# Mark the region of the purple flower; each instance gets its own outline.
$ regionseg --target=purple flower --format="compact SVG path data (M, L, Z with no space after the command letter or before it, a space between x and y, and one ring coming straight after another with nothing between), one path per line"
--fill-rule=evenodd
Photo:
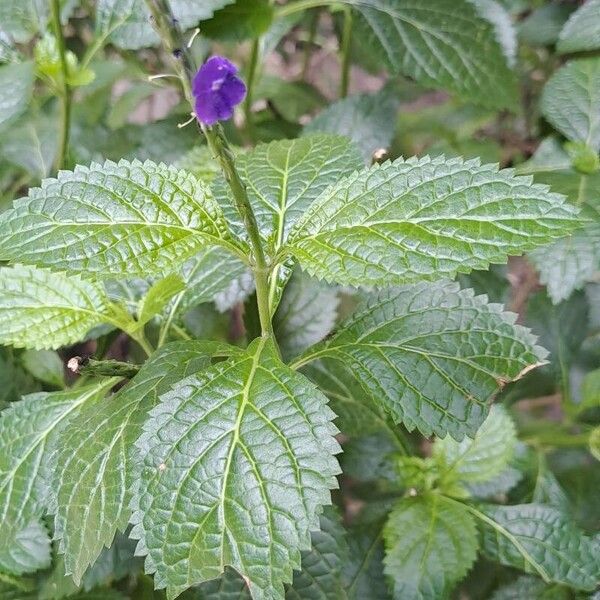
M193 93L195 100L195 113L199 121L207 125L212 125L218 121L226 120L232 117L234 108L243 100L246 94L246 87L243 81L237 77L238 68L223 56L213 56L202 65L196 74L193 81Z

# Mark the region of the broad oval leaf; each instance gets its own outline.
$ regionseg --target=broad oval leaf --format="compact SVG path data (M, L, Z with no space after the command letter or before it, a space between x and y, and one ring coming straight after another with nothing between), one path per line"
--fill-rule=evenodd
M461 482L478 483L489 481L502 472L508 465L513 455L517 441L514 423L504 408L500 405L495 405L475 435L472 439L466 438L459 442L449 437L437 440L434 445L433 453L436 457L441 458L446 466L444 476L454 472Z
M50 538L47 530L39 520L33 520L28 526L15 533L12 539L2 540L0 552L0 570L16 574L31 573L49 567L51 562L51 547Z
M571 61L556 72L545 85L541 101L541 109L544 116L552 125L570 140L583 142L597 151L600 150L600 120L597 116L600 112L600 58L595 57Z
M49 461L53 446L66 420L86 403L104 395L119 379L112 378L77 389L63 392L38 393L27 396L21 401L14 403L0 414L0 555L5 551L5 544L10 544L16 535L41 516L48 505Z
M483 522L482 550L491 558L505 565L516 567L540 576L545 580L565 584L580 590L594 590L600 581L598 566L600 558L600 546L597 541L586 536L558 510L546 506L533 504L511 506L488 505L482 506L479 514L487 518Z
M499 171L495 165L480 165L477 160L434 158L425 157L421 159L397 160L352 174L325 190L312 204L291 231L286 248L310 274L337 283L358 286L390 285L426 279L437 279L460 272L487 268L490 263L505 262L508 255L517 254L567 234L577 225L576 209L564 203L564 197L549 192L546 186L533 184L531 177L515 177L512 170Z
M190 373L210 365L210 355L235 352L235 348L216 342L184 341L166 345L148 360L128 385L112 397L85 404L68 423L60 435L51 459L53 466L53 488L56 499L55 538L60 540L60 551L64 553L65 570L79 583L87 567L97 559L103 547L111 544L117 530L124 531L131 515L130 500L138 459L134 444L141 433L147 412L157 404L159 395L169 390L172 385Z
M572 13L567 22L560 33L557 49L559 53L567 53L600 49L600 0L587 0L579 9Z
M318 514L322 506L330 503L330 489L335 487L339 467L333 455L339 451L331 421L334 415L327 406L325 397L305 378L280 362L268 340L258 339L241 355L181 381L168 393L162 396L160 403L152 412L138 446L144 458L144 468L134 500L135 507L133 536L141 539L137 552L147 554L146 570L153 573L157 587L166 587L171 598L191 585L219 576L229 564L246 579L255 600L284 597L283 584L292 580L292 569L300 567L300 551L310 548L310 530L318 527Z
M9 344L19 347L52 349L80 341L91 328L111 320L109 302L101 285L80 278L33 267L18 265L0 268L0 343Z
M93 163L90 167L76 167L74 171L61 171L56 179L44 180L40 188L30 189L28 197L16 201L14 207L0 216L0 259L61 268L103 277L159 274L172 271L204 246L218 244L232 247L227 227L220 210L206 186L184 171L150 162L120 160L118 164L108 161L102 165Z
M441 282L433 284L423 283L384 291L366 300L328 341L309 350L295 362L296 366L318 359L344 363L371 398L385 407L396 421L402 421L409 430L417 429L427 436L434 433L441 438L448 434L456 439L475 434L487 414L490 399L505 384L541 363L547 352L535 344L535 337L526 329L514 323L516 315L504 312L500 304L488 304L486 296L474 296L473 290L462 290L454 283Z
M360 37L362 44L373 49L391 70L405 74L425 85L448 89L471 101L494 108L515 108L517 96L515 75L509 69L493 27L468 0L374 0L342 0L355 8L358 14L353 34Z
M475 560L478 546L476 524L466 508L459 503L438 494L432 494L419 497L401 499L391 513L384 531L386 550L385 571L393 583L394 597L404 600L436 600L447 597L453 586L468 572Z

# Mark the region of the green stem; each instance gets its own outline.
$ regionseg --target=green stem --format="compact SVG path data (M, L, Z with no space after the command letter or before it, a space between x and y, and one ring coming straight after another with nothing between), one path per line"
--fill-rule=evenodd
M59 91L60 104L61 106L59 143L55 163L55 168L57 171L64 167L67 161L70 128L71 108L71 91L68 84L68 66L66 56L66 47L60 19L60 0L52 0L51 5L51 17L59 55L60 59L61 73L61 87Z
M301 80L305 82L310 65L310 61L316 37L318 23L319 21L319 11L314 11L311 17L310 25L303 60L303 64L301 74Z
M254 138L253 131L253 117L252 113L253 93L257 71L257 67L260 50L260 38L256 37L252 44L248 67L246 86L247 86L247 91L244 103L245 127L250 142L252 142Z
M350 75L350 69L351 63L350 58L350 50L352 30L352 12L347 6L344 11L344 19L341 46L341 58L342 66L340 90L340 97L345 98L348 94Z
M132 339L133 339L137 342L147 355L148 357L153 354L154 350L148 341L142 328L136 332L131 334Z
M210 127L201 125L212 153L219 161L221 168L230 188L237 209L241 216L248 234L253 254L253 269L255 277L256 292L262 333L263 337L270 337L276 344L269 309L269 279L270 269L265 256L256 219L244 184L235 166L233 153L224 134L222 127L218 124ZM146 0L154 21L154 25L166 48L173 56L177 73L181 81L186 99L193 108L194 102L191 85L196 69L184 42L167 0Z

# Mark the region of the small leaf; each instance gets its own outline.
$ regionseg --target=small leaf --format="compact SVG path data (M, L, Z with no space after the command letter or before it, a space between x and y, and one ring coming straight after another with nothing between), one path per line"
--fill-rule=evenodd
M300 567L300 551L310 548L309 530L318 527L318 514L322 506L330 503L330 489L336 486L337 462L332 455L339 451L325 397L305 378L280 362L270 344L261 338L240 355L181 381L163 396L144 427L145 433L137 443L145 464L134 501L135 507L133 536L141 539L137 552L147 554L146 570L153 573L157 588L166 587L171 599L190 586L219 576L227 565L232 566L246 579L255 600L283 597L283 583L292 581L292 569Z
M0 259L61 268L107 278L113 276L127 277L166 273L174 270L203 246L218 244L231 247L227 226L217 205L206 186L182 171L154 163L122 160L118 164L108 161L104 165L92 164L89 168L79 166L73 171L61 171L56 179L43 180L41 187L30 189L28 197L16 201L14 208L0 215L0 225L4 232L0 245Z
M137 314L137 321L139 326L143 326L155 316L161 313L171 299L185 289L185 283L180 275L172 273L166 277L155 282L150 288L139 304Z
M562 54L574 52L587 51L600 49L600 0L587 0L579 9L572 13L569 19L561 31L557 47L558 52Z
M497 589L489 600L569 600L571 596L569 589L555 585L549 586L538 578L530 576L520 576L515 580Z
M21 347L52 349L80 341L91 328L111 320L109 302L102 287L98 284L80 278L33 267L16 265L12 267L0 267L0 342Z
M310 274L341 284L358 286L389 285L425 279L436 279L505 261L508 255L517 254L567 234L577 225L576 209L565 204L563 197L549 192L547 187L533 184L530 178L515 177L510 170L498 171L494 165L479 166L478 161L426 157L422 159L397 160L352 174L326 189L306 210L289 235L287 249Z
M21 531L41 516L48 503L47 491L50 452L66 419L87 403L101 396L116 383L119 379L109 379L88 386L63 392L39 393L30 395L21 401L14 403L0 414L0 554L6 551L6 546Z
M541 109L544 116L552 125L570 140L583 142L597 151L600 150L600 122L597 117L600 110L600 58L587 58L569 62L555 73L546 84L543 91L541 102Z
M504 408L500 405L494 405L486 419L478 430L473 439L466 438L458 442L449 437L437 440L434 445L433 454L444 462L446 467L445 476L453 471L461 482L472 483L480 483L488 481L501 473L508 465L512 457L517 440L514 423Z
M41 381L49 385L60 388L64 387L64 364L61 358L56 352L48 350L27 350L21 356L21 361L24 367L35 377Z
M0 66L0 125L21 114L26 108L28 104L33 90L34 74L33 64L30 62L25 62Z
M486 555L502 564L515 567L540 576L547 582L563 583L577 589L586 590L594 590L600 581L597 567L600 556L600 547L597 542L586 536L556 509L536 504L509 506L484 505L480 507L485 520L481 520L483 528L482 547Z
M186 341L166 345L149 359L127 386L110 398L86 403L59 436L56 453L52 457L54 474L53 486L56 496L55 538L60 540L60 551L64 553L66 571L79 584L87 567L95 561L104 546L110 545L117 530L124 531L130 517L130 490L134 480L135 464L138 458L133 445L140 434L148 411L156 405L159 394L166 392L173 384L186 375L210 364L209 354L231 350L228 346L219 343Z
M509 69L491 23L479 15L476 8L466 0L429 0L425 3L412 0L343 0L347 4L354 7L358 13L353 32L363 45L371 47L392 71L403 73L424 85L451 90L466 99L494 108L515 108L517 95L515 76Z
M457 502L437 494L401 499L391 513L384 532L386 549L385 572L393 583L394 597L404 600L435 600L446 597L456 583L466 575L476 558L478 544L475 524L466 507Z
M338 292L335 288L313 279L307 277L296 271L286 286L281 300L273 320L273 325L284 360L288 360L296 356L328 335L334 327L337 316L337 308L339 303Z
M433 284L424 283L382 291L363 302L352 315L329 340L309 350L295 362L297 366L318 358L344 363L361 385L365 393L388 410L396 421L402 421L409 430L417 428L426 436L434 433L441 438L448 433L456 439L475 434L487 414L490 399L506 383L543 362L546 352L534 343L535 339L528 330L514 323L516 315L504 313L501 305L486 303L486 296L474 296L472 290L460 290L456 284L445 282Z

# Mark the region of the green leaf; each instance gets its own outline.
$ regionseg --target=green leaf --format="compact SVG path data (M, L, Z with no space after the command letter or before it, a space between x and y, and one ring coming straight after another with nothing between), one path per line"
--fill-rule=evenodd
M276 252L285 240L291 228L303 215L319 194L341 177L364 165L355 146L345 137L321 134L293 140L283 140L259 145L250 151L236 155L236 165L248 188L249 198L254 210L260 231L271 253ZM214 186L214 194L223 203L228 222L237 224L236 229L241 233L243 226L224 180L220 179Z
M228 564L246 579L255 600L283 597L283 584L292 580L292 569L300 567L300 551L310 548L309 530L317 528L320 508L330 502L330 489L336 486L337 462L333 457L339 450L325 397L305 378L280 362L268 340L255 340L243 354L183 380L161 398L160 404L151 412L138 446L144 458L144 467L135 498L134 529L131 536L142 538L137 552L147 554L146 570L153 573L157 588L166 587L171 599L193 584L219 576Z
M60 388L64 387L64 364L61 358L56 352L47 350L27 350L21 356L21 361L26 370L38 379L43 382L49 385Z
M221 173L219 163L214 158L210 149L206 146L196 146L187 153L176 162L175 166L189 172L202 182L209 184Z
M563 583L577 589L592 590L598 585L599 579L597 566L600 555L600 547L597 542L586 536L557 510L546 506L533 504L511 506L485 505L480 507L483 525L482 548L486 555L502 564L515 567L540 576L547 582Z
M111 320L109 302L101 285L80 278L33 267L17 265L12 267L0 267L0 343L9 344L21 347L53 349L80 341L91 328Z
M514 423L504 408L500 405L494 405L486 419L478 430L473 439L466 438L458 442L449 437L437 440L434 445L433 454L444 462L446 467L445 476L453 471L461 482L480 483L488 481L501 473L508 465L514 452L517 440Z
M493 25L479 15L476 8L467 0L430 0L426 3L415 0L343 0L355 8L358 13L352 35L358 37L363 45L371 48L392 71L405 74L423 85L447 89L466 99L494 108L515 108L517 95L515 77L508 67L501 48L497 41Z
M229 567L225 567L224 574L219 578L200 584L194 588L195 594L190 593L190 600L253 600L244 580L237 572ZM189 596L183 595L187 599Z
M591 408L600 408L600 369L596 369L589 372L584 376L581 386L581 401L578 406L578 410L581 411Z
M329 340L311 349L295 362L300 365L318 358L336 361L348 365L366 394L385 407L396 421L402 421L409 430L417 429L427 436L435 433L439 438L449 434L456 439L475 434L488 412L489 401L503 385L543 362L546 352L534 343L535 339L528 330L514 323L516 315L504 312L500 304L488 304L485 296L474 296L472 290L460 290L455 283L440 282L433 284L424 283L382 291L363 302L352 315Z
M505 261L508 255L517 254L570 232L577 224L576 209L565 204L562 196L550 193L547 187L533 184L530 178L515 177L511 170L498 171L495 165L480 166L478 161L426 157L421 159L398 160L371 167L342 179L319 195L290 232L287 249L310 274L342 284L359 286L390 285L426 279L436 279Z
M347 594L348 600L386 600L390 597L385 583L383 562L384 554L382 524L377 524L372 526L350 530L348 534L348 541L350 556L343 569L344 588Z
M543 115L553 126L570 140L583 142L597 151L600 150L600 120L596 117L600 111L600 58L587 58L569 62L555 73L545 85L541 100L541 108Z
M331 332L335 324L337 316L337 308L339 303L338 290L321 282L308 277L296 270L287 284L273 321L273 325L282 355L286 361L298 355L312 345L320 341Z
M283 126L295 127L295 123L325 106L327 102L324 96L312 84L302 81L296 81L286 82L284 86L278 76L262 75L256 85L253 95L254 100L263 100L272 107L277 117L283 119ZM282 134L278 137L296 137Z
M223 312L229 309L237 303L243 301L254 289L254 282L253 275L242 261L234 257L226 249L219 247L211 247L202 250L186 262L182 269L182 273L185 283L185 289L178 300L176 310L184 312L200 303L209 302L214 302L218 310Z
M29 102L33 90L34 74L33 64L30 62L25 62L0 66L0 126L6 122L24 112Z
M151 24L150 14L144 0L98 0L96 10L96 37L103 39L107 38L119 48L135 50L149 46L155 46L159 44L159 39ZM176 18L183 29L194 27L198 24L200 20L210 18L215 11L235 0L204 0L200 2L193 0L171 0L170 5Z
M162 312L172 298L181 292L185 289L185 283L180 275L172 273L154 283L139 303L137 314L137 322L139 326L143 326L156 315Z
M6 551L6 546L21 531L41 516L48 503L48 460L53 446L66 419L87 403L103 396L118 380L113 378L73 390L61 392L31 394L0 413L0 508L0 554Z
M44 180L41 187L30 189L28 197L15 202L14 208L0 215L0 226L5 233L0 241L0 258L93 274L99 277L147 275L172 271L206 244L229 244L227 225L209 190L192 176L172 167L145 162L122 160L117 164L110 161L59 173L58 178Z
M3 31L7 33L19 43L24 43L30 40L33 35L44 28L48 17L48 3L44 0L21 0L17 2L10 0L0 0L0 22Z
M534 173L535 181L549 185L552 190L564 194L574 204L582 207L582 215L588 222L585 226L570 235L547 246L531 251L530 257L540 274L540 281L547 286L548 294L555 304L567 299L575 290L581 288L586 281L590 280L600 266L600 199L596 191L600 183L600 173L595 173L586 175L571 168L572 159L555 137L550 137L543 141L532 158L521 167L521 172Z
M34 520L25 528L15 533L13 538L3 543L0 552L0 570L18 574L29 573L49 567L51 561L50 540L47 529L38 521Z
M515 580L497 589L489 600L569 600L571 596L568 589L559 587L555 585L551 586L546 585L543 581L535 577L523 575L519 577Z
M558 39L561 31L570 14L573 10L572 5L567 5L555 3L549 3L538 7L529 14L525 19L520 22L518 32L518 36L521 41L534 46L549 46L554 44Z
M64 553L66 571L79 584L87 567L95 561L104 546L110 545L117 530L124 530L131 516L130 491L135 479L137 455L133 445L141 433L147 412L157 404L159 395L169 390L172 385L190 373L210 365L208 358L212 353L229 352L230 348L219 343L187 341L167 344L148 361L126 387L110 398L87 403L69 423L59 437L57 451L53 457L54 471L53 487L56 497L55 537L60 540L60 551Z
M558 52L562 54L574 52L595 50L600 48L600 0L587 0L579 9L572 13L569 19L561 31L557 47Z
M359 147L365 161L370 161L375 150L382 148L388 148L393 138L395 129L394 125L399 105L399 101L393 87L388 85L375 94L364 94L354 95L340 100L331 104L316 116L304 129L304 134L313 134L317 132L322 132L347 136Z
M494 0L468 0L474 4L480 16L488 21L493 25L497 40L503 52L509 66L514 67L516 61L517 45L518 47L516 32L510 15L507 9L503 6L501 2Z
M22 366L15 356L11 349L0 347L0 410L4 409L9 403L19 400L23 395L38 391L40 390L40 385Z
M201 33L210 39L239 42L252 38L257 38L268 30L273 19L273 8L268 0L237 0L233 3L229 3L221 9L216 11L210 19L203 21L200 25Z
M320 518L320 528L311 534L311 540L312 546L310 550L302 552L302 569L294 573L293 582L286 592L285 596L286 600L347 600L342 581L342 569L348 561L349 553L344 531L338 511L331 507L326 507Z
M386 549L385 572L393 583L394 597L404 600L435 600L446 597L456 583L466 575L476 558L478 544L475 524L467 509L459 503L437 494L401 499L391 513L384 531Z

